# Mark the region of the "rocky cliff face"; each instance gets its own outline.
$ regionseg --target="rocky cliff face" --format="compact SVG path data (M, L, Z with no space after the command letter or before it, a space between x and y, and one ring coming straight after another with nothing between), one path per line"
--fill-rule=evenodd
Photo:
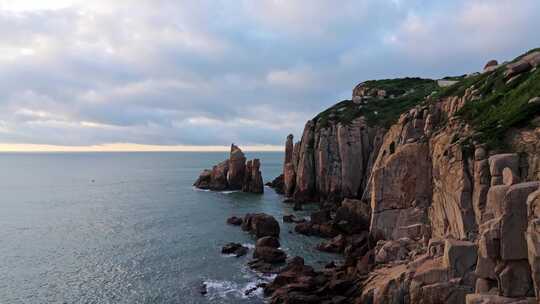
M213 167L211 170L207 169L203 171L193 185L198 188L216 191L231 190L242 190L243 192L260 193L264 193L264 186L260 169L260 159L251 160L246 162L246 157L240 148L232 143L229 159L226 160Z
M540 50L534 50L505 65L490 60L483 73L451 79L457 83L446 88L434 88L425 80L388 80L362 83L353 90L353 100L339 103L307 123L300 141L294 145L292 136L287 137L284 170L284 194L299 202L317 201L332 211L329 221L335 225L340 203L344 198L357 198L359 204L371 203L369 232L371 241L366 241L358 254L346 253L346 263L333 272L355 281L362 294L353 296L360 303L538 303L540 284L540 68ZM348 239L355 239L344 232L324 248L344 248ZM405 107L400 115L382 118L383 110L393 111L386 104Z

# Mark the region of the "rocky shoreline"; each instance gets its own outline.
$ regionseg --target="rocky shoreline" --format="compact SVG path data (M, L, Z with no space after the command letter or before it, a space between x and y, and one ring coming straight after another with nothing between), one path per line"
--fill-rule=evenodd
M248 214L243 219L232 218L227 221L253 234L258 238L252 261L247 264L257 272L277 274L273 282L259 286L272 303L423 303L512 304L539 303L540 280L540 106L537 101L540 95L540 50L534 50L508 63L488 62L483 72L448 80L443 89L434 81L413 78L365 82L354 88L352 100L340 103L307 122L300 142L294 143L292 134L286 138L283 174L268 184L298 209L308 202L320 205L307 222L290 215L283 221L295 223L295 233L326 238L316 248L321 251L342 254L345 260L337 265L332 263L319 270L305 264L301 257L288 258L279 247L279 223L266 214ZM407 105L406 110L391 116L393 104ZM487 110L492 116L483 116Z

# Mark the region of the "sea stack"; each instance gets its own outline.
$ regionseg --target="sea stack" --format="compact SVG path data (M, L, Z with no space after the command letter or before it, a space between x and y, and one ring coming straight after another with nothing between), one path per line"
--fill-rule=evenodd
M264 186L260 169L260 159L254 159L246 162L246 157L240 148L232 143L229 158L214 166L211 170L207 169L203 170L194 184L196 188L215 191L238 190L242 190L243 192L256 193L260 194L264 192Z

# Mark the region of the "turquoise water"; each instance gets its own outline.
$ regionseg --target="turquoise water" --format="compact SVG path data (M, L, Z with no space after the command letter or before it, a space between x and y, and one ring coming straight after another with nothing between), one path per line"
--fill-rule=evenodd
M274 215L280 221L282 246L289 255L301 255L316 267L335 256L322 254L312 248L321 240L288 233L294 227L281 222L282 215L292 213L291 207L281 202L282 198L267 187L263 196L234 192L217 193L193 190L192 184L201 170L226 158L225 153L52 153L48 154L0 154L0 303L263 303L260 292L246 298L244 291L266 279L244 267L252 252L246 257L238 258L220 255L221 246L228 242L254 244L254 238L239 228L226 225L225 220L232 215L241 216L248 212L264 212ZM247 153L248 158L261 157L264 182L278 175L282 165L283 153ZM202 297L198 291L202 281L208 282L208 295Z

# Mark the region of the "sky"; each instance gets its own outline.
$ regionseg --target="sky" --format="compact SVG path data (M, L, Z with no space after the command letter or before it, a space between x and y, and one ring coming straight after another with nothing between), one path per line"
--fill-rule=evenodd
M289 132L299 136L306 121L327 107L350 97L353 86L365 80L411 76L435 78L479 71L489 59L509 60L540 44L540 0L458 0L454 1L388 0L196 0L85 0L0 0L0 151L167 150L221 150L232 142L256 150L280 150Z

